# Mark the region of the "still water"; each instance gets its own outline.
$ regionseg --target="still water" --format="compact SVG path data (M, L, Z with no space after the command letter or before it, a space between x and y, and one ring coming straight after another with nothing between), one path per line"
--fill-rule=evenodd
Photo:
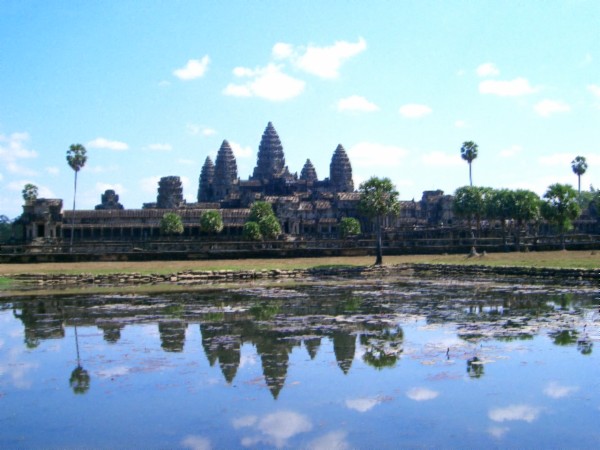
M321 286L268 287L170 294L19 298L0 302L0 448L325 448L597 448L600 442L600 298L596 289L486 282L467 282L407 279L354 284L348 280Z

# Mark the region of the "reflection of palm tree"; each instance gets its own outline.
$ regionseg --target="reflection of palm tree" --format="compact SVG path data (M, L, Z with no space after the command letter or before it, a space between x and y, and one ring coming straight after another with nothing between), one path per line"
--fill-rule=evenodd
M593 352L592 351L593 344L589 339L586 338L579 340L577 342L577 350L583 355L589 355Z
M69 381L70 385L73 390L74 394L85 394L89 390L91 378L89 374L81 365L80 354L79 349L77 327L76 325L74 326L76 346L77 360L77 366L72 372Z
M484 366L481 360L476 356L475 356L467 361L467 371L468 375L472 378L479 378L484 375Z

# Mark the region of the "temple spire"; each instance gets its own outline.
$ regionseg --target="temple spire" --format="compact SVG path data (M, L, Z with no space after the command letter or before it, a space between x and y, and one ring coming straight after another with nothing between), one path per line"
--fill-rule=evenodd
M349 159L343 146L339 144L336 149L332 158L330 166L330 180L333 190L337 192L354 192L354 185L352 177L352 168Z
M255 168L251 179L262 180L271 180L283 176L286 171L284 154L282 145L279 137L272 123L273 122L269 122L262 136L257 157L257 164Z
M213 191L213 187L215 172L215 167L210 157L208 155L201 170L199 181L199 186L197 198L198 202L208 202L212 201Z
M224 140L217 154L215 165L213 187L216 200L222 200L232 193L234 187L237 183L237 165L236 160L230 145L227 140Z
M301 172L300 179L303 180L310 182L318 181L318 179L316 171L310 159L307 159L305 164Z

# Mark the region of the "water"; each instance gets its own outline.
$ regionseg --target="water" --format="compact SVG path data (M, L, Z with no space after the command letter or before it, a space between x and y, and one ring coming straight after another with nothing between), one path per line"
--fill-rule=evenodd
M377 448L597 448L600 438L600 368L597 345L600 338L599 296L595 289L513 285L493 282L468 283L410 279L336 285L271 288L249 285L248 289L165 295L127 295L30 298L0 302L0 448L9 448Z

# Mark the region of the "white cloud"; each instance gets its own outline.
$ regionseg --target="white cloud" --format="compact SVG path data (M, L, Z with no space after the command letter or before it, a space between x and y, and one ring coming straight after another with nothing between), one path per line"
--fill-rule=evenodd
M314 440L309 443L307 448L311 450L329 450L333 449L338 450L346 450L351 448L350 444L346 441L347 433L343 431L333 431L322 436Z
M464 164L464 162L461 158L459 154L449 154L439 151L434 151L429 153L422 156L422 161L426 164L430 166L458 166Z
M432 113L432 109L426 105L418 104L407 104L400 107L399 112L403 117L408 118L419 118L423 117Z
M557 153L545 156L538 157L538 161L541 165L552 166L562 166L569 167L571 162L574 158L573 154L569 153Z
M599 98L600 98L600 85L591 84L587 86L587 89L595 96Z
M514 156L518 154L522 151L522 147L519 145L513 145L511 146L506 148L500 151L499 155L504 158L509 158Z
M173 149L172 145L167 143L154 143L156 144L151 144L146 147L145 149L153 151L164 151L169 152L167 151L172 151Z
M191 159L179 158L178 160L177 158L177 163L183 165L192 166L197 165L197 163L196 161Z
M501 96L519 96L531 94L537 92L540 88L532 87L527 79L520 77L510 81L490 80L486 80L479 83L479 92L483 94L489 94Z
M292 411L280 411L274 413L268 414L261 418L254 416L247 416L233 421L234 428L250 428L254 431L261 434L248 437L244 437L241 442L243 446L262 447L257 444L263 443L275 446L279 448L287 446L287 441L298 434L310 431L313 426L309 418L305 416Z
M497 408L490 410L488 415L490 419L496 422L515 421L524 421L530 423L536 420L541 412L540 408L534 407L527 405L513 405L503 408Z
M181 442L182 447L191 449L192 450L212 450L211 440L205 437L193 435L188 435L190 436L185 437Z
M492 436L498 439L502 438L509 430L509 428L507 427L501 427L497 426L495 427L491 427L488 429L488 433Z
M406 394L409 399L416 401L426 401L435 399L439 396L439 392L435 391L425 388L412 388Z
M567 104L560 101L546 99L539 102L534 106L534 110L540 115L544 117L547 117L553 114L563 112L569 112L572 108Z
M57 175L60 173L60 169L58 167L52 166L48 166L50 167L46 167L45 170L48 174L53 175Z
M273 48L272 53L274 57L281 60L285 59L290 60L295 67L303 71L322 78L331 79L339 78L339 72L342 65L345 61L362 52L367 48L366 42L361 36L356 43L344 41L338 41L330 46L320 47L312 45L305 47L301 46L294 48L292 45L284 43L277 43Z
M252 153L252 149L249 145L245 147L236 142L230 141L228 141L233 152L236 158L247 158L252 156L253 152Z
M368 112L373 112L379 110L378 106L361 96L356 95L352 95L352 96L341 99L337 102L337 107L338 111Z
M358 167L370 167L383 164L387 166L397 166L408 155L408 151L398 146L367 142L359 142L348 150L348 154L352 162L352 165Z
M182 80L190 80L198 78L204 76L210 62L210 59L208 55L206 55L201 59L190 59L183 68L177 69L173 71L173 75Z
M208 137L216 134L216 130L213 129L208 127L204 127L201 131L203 135L204 136Z
M119 183L115 184L111 184L107 183L97 182L95 186L97 194L101 194L103 193L107 190L113 190L119 195L128 191L120 184Z
M476 72L478 76L482 77L499 75L499 71L497 67L492 63L487 63L481 64L481 65L477 67Z
M5 168L11 173L18 175L25 176L36 176L38 173L34 170L27 167L22 166L14 161L7 161L5 164Z
M270 63L265 67L255 69L239 68L234 69L233 74L239 78L250 78L241 84L231 83L222 91L226 95L238 97L258 97L273 101L284 101L295 97L301 94L305 86L305 82L301 80L294 78L282 72L282 66Z
M154 176L150 177L147 177L140 180L139 184L142 191L148 193L156 195L157 193L158 187L158 183L161 177L159 176Z
M381 402L381 400L374 398L359 398L355 399L349 399L344 402L347 408L360 412L366 412L370 410Z
M124 151L129 148L128 144L118 141L113 141L106 139L102 137L99 137L87 143L87 147L98 149L105 149L117 151Z
M19 159L26 159L37 158L38 154L36 151L26 148L26 143L30 140L29 133L17 132L9 135L0 134L0 161L13 162Z
M578 390L578 387L572 386L564 386L560 385L556 382L550 382L544 389L544 394L549 397L556 399L566 397Z

